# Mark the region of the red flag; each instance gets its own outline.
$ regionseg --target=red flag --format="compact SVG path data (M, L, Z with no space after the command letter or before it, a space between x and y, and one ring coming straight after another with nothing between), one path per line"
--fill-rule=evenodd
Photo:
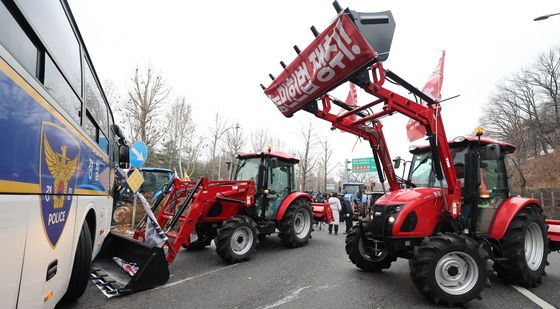
M422 91L433 99L437 101L441 99L441 91L443 80L444 61L445 55L445 51L443 51L440 59L430 78L423 88ZM416 121L412 119L410 119L406 127L407 129L407 135L410 142L426 136L426 128ZM422 101L421 104L425 105L426 103Z
M358 103L356 86L352 83L351 82L349 83L350 87L349 92L346 99L345 103L350 106L357 107ZM351 121L355 121L357 116L353 115L348 117L345 119L349 119ZM346 110L341 110L338 114L339 117L341 114L346 112Z

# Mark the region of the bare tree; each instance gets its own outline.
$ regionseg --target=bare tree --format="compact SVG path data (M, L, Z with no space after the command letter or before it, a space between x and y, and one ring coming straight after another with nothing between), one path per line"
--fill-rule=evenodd
M337 166L337 164L333 165L331 164L331 160L333 151L332 150L332 146L329 142L327 138L323 139L325 140L320 140L320 146L321 154L319 160L319 165L321 169L321 174L323 182L322 183L322 191L326 190L328 176Z
M167 118L169 122L167 136L170 148L176 151L175 159L177 160L180 174L182 176L184 175L183 162L182 162L184 154L188 148L190 152L190 145L194 136L196 127L193 120L192 113L192 108L190 104L186 102L185 96L181 96L176 98L167 115Z
M263 151L267 146L272 146L266 130L261 129L257 129L257 130L251 133L251 141L252 149L255 153Z
M233 126L227 129L225 134L226 136L225 140L225 144L223 150L227 156L227 159L231 162L235 162L236 158L243 150L245 146L246 142L243 132L243 130L237 121Z
M300 138L303 143L303 148L297 151L298 158L300 159L299 166L299 175L300 175L302 191L306 190L308 179L312 174L317 164L318 160L315 150L318 143L315 140L315 135L311 121L309 125L301 130L300 134Z
M152 149L162 137L159 119L161 113L164 105L170 93L170 89L160 75L153 72L151 68L143 70L136 68L134 75L131 80L132 86L128 93L128 100L122 104L120 110L129 128L131 139L144 141Z
M222 138L226 132L230 129L229 125L225 119L219 113L215 113L213 126L209 128L210 132L210 148L209 146L210 154L210 166L213 167L217 166L216 163L217 153L218 146ZM214 167L209 171L212 179L216 179L218 177L218 173Z
M552 48L547 52L539 55L535 64L529 69L524 71L528 83L537 89L544 97L543 109L552 111L542 113L547 119L548 125L545 133L549 135L552 146L556 150L560 145L560 59L560 46L557 47Z

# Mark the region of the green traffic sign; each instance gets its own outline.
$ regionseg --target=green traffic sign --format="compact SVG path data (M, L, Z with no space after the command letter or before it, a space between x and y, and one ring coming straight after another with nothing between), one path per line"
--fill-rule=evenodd
M369 157L371 158L364 158L352 159L352 173L371 172L375 172L377 171L377 167L375 163L375 161L373 157Z

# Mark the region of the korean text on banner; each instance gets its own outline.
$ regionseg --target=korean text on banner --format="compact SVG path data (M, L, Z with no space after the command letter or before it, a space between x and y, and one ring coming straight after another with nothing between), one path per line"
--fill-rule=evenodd
M264 92L285 116L290 116L309 102L324 94L334 86L342 81L356 71L371 62L377 55L376 53L346 14L342 14L304 50L286 68Z

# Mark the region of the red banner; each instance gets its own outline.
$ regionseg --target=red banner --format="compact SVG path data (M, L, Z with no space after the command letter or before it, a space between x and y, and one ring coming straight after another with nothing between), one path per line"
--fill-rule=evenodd
M443 80L444 61L445 55L445 51L443 51L440 59L430 78L423 88L422 91L433 99L437 101L441 100L441 91ZM426 135L426 129L418 122L414 120L410 119L406 127L407 131L407 135L410 142L414 141L423 137ZM420 102L424 105L425 105L425 102Z
M285 116L290 116L311 101L324 94L334 86L365 65L375 58L377 54L367 42L351 20L346 14L342 14L306 48L296 58L273 82L264 92Z
M357 92L356 87L353 83L349 82L350 89L346 99L345 103L350 106L357 107L358 103L357 96ZM347 117L347 119L352 122L356 120L356 115L352 115ZM338 117L339 116L347 111L343 109L338 113Z

